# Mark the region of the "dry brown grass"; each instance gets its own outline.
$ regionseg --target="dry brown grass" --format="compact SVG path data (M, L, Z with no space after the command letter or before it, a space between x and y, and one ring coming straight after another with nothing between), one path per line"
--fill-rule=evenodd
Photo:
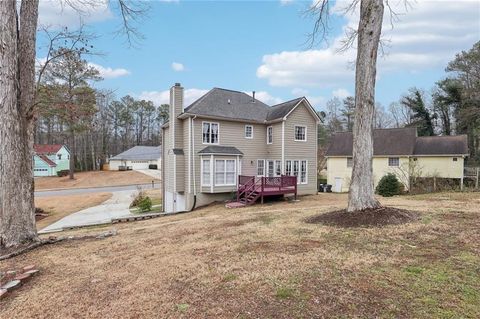
M461 199L432 201L410 197L396 197L382 201L386 204L421 212L421 219L409 224L379 228L359 228L343 229L305 223L304 219L319 213L344 208L346 204L346 195L325 194L303 197L299 203L281 202L228 211L221 205L215 205L189 213L146 221L117 225L119 235L103 240L65 243L44 247L4 262L0 270L34 263L40 267L42 273L0 303L0 318L70 318L77 317L100 318L253 318L372 317L417 318L456 317L475 318L480 316L480 244L479 193L470 193ZM79 230L71 233L99 233L105 228Z
M66 216L78 211L98 205L112 197L112 193L90 193L88 194L61 196L39 197L35 198L35 206L42 209L50 215L42 220L37 221L37 229L39 230L53 223Z
M138 172L132 171L93 171L89 172L81 172L75 173L75 180L70 180L68 176L64 177L41 177L35 178L35 189L38 190L52 189L75 188L100 187L111 186L116 186L151 183L152 179L158 183L159 181L154 179L154 178Z

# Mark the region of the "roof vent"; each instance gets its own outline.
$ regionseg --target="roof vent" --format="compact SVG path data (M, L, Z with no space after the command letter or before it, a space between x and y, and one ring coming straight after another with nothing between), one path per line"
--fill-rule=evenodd
M255 91L252 92L252 98L253 96L252 102L256 103L255 102Z

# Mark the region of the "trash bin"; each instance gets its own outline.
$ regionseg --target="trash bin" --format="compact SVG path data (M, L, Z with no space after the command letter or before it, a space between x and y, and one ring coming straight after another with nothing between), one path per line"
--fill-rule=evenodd
M325 190L324 185L325 184L319 184L318 187L318 191L320 192L324 192L324 188Z
M328 184L326 186L326 192L331 193L332 191L332 185Z

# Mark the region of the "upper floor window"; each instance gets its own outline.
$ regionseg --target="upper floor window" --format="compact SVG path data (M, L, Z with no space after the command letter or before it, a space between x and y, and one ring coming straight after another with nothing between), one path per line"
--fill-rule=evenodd
M272 144L273 142L273 128L274 127L270 126L268 127L267 128L267 144Z
M353 158L351 157L347 157L347 168L351 168L353 165Z
M218 144L219 138L219 124L217 123L207 122L203 122L203 131L202 129L203 135L203 143L206 144Z
M455 157L454 156L453 161L457 161L457 158Z
M249 139L253 138L253 126L251 125L245 125L245 138L249 138Z
M397 157L391 157L389 158L388 159L388 166L398 167L399 165L399 158Z
M61 160L62 156L62 154L57 154L58 160Z
M307 130L305 126L295 126L295 141L306 141L306 130Z

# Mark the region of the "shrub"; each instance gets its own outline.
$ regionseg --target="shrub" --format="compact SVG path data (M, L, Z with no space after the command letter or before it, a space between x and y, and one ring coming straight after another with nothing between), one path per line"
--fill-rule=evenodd
M379 182L376 188L376 193L384 197L389 197L400 194L401 187L400 183L397 178L394 174L390 173L386 175L382 177L382 178Z
M139 208L141 212L146 212L151 211L152 206L152 202L150 198L151 197L145 196L138 204L138 208Z
M138 207L140 202L146 197L145 193L139 188L137 188L137 192L136 193L132 195L133 199L130 205L130 208L137 207Z
M69 170L61 170L57 172L57 176L59 177L63 177L69 175Z

